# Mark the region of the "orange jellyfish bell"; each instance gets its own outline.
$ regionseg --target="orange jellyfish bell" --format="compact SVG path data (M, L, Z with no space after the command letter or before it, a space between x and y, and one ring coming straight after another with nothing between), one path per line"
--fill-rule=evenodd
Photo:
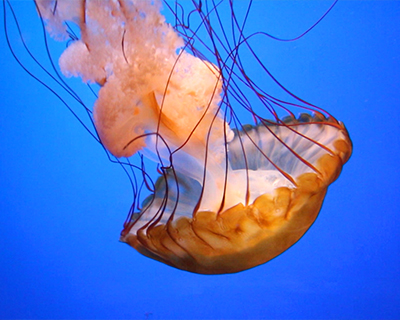
M151 184L150 174L140 165L143 182L151 191L137 210L136 203L140 197L137 190L134 205L121 233L121 239L146 256L177 268L197 273L210 274L234 273L262 264L282 253L300 239L317 217L328 187L339 175L352 150L351 142L344 125L325 112L298 99L297 103L286 103L267 94L251 81L236 58L240 48L249 46L247 39L242 34L233 46L225 46L226 57L217 49L212 50L217 61L209 62L192 46L197 33L188 34L183 22L173 27L164 21L158 1L56 1L42 0L37 2L39 11L52 35L59 38L67 38L66 21L72 21L80 27L82 38L71 43L60 58L61 71L68 76L81 76L84 80L102 84L94 108L95 127L103 145L116 157L129 157L138 153L158 163L159 178ZM254 111L255 107L237 86L239 80L249 92L257 97L260 105L273 116L271 121ZM218 6L204 14L199 4L195 11L201 16L201 24L207 27ZM242 108L254 119L255 125L243 125L234 108ZM212 28L207 28L213 44L221 40L215 36ZM296 116L288 110L292 108L307 110ZM279 119L278 108L290 114L286 117ZM258 61L267 74L267 69Z

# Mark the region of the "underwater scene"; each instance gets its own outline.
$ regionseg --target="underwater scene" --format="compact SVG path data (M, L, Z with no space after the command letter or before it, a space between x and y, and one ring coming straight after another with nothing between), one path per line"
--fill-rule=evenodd
M260 1L35 0L37 1L2 1L1 63L1 131L0 180L1 244L0 319L399 319L400 313L399 203L397 193L400 120L395 108L400 104L400 1Z

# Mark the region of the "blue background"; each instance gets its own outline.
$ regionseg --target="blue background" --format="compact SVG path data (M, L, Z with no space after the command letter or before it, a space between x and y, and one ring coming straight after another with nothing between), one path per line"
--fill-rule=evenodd
M286 43L265 41L258 50L275 76L292 92L330 112L346 124L354 144L354 153L339 179L330 187L320 215L310 231L293 247L277 258L262 266L238 274L214 276L197 275L177 270L141 256L128 246L117 241L132 198L129 181L119 166L109 162L104 152L53 94L25 73L13 59L5 42L4 31L0 35L0 234L0 318L120 318L155 319L400 319L400 205L399 187L400 127L400 1L340 1L331 13L313 30L299 41ZM330 5L332 1L263 1L265 11L255 10L252 20L254 27L284 38L295 37L318 19ZM44 57L42 37L33 5L29 2L20 2L16 7L25 39L40 57ZM10 30L14 37L16 47L23 54L14 31ZM25 59L24 64L33 68L29 60Z

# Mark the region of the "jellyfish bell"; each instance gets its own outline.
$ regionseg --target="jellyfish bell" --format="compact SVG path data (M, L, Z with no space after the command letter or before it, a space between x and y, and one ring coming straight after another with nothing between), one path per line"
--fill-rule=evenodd
M154 183L149 182L149 174L142 169L143 183L151 192L138 207L139 192L119 238L146 256L183 270L206 274L234 273L265 263L285 251L302 237L317 217L329 185L339 176L342 166L350 157L352 145L344 125L325 112L306 103L300 104L286 103L267 94L248 78L237 57L239 48L249 45L244 35L240 35L234 46L225 46L226 54L224 59L218 49L213 50L216 61L208 61L192 46L197 32L190 33L182 21L172 27L160 13L161 4L157 1L67 1L37 0L37 8L51 35L57 39L69 39L68 21L80 27L81 37L70 43L58 61L65 76L80 76L85 82L98 82L101 86L94 108L94 118L96 130L104 147L116 157L130 157L138 153L156 162L158 166L159 176ZM241 93L233 79L238 79L259 98L259 102L272 116L272 121L257 112ZM235 110L241 106L254 120L254 125L243 125ZM217 6L205 15L198 3L195 12L199 13L202 25L207 26ZM297 116L289 111L290 105L307 110ZM289 116L279 119L277 108L287 109ZM209 35L213 43L220 41L209 27Z
M179 173L179 168L175 168L175 172L168 172L157 181L156 191L149 204L145 203L142 212L132 218L123 231L121 240L128 243L144 255L181 269L199 273L214 274L238 272L264 263L275 257L297 242L315 220L320 210L328 185L336 179L342 166L351 152L344 129L333 128L328 125L308 122L300 125L293 118L294 127L272 126L266 129L263 125L249 128L247 132L238 132L232 141L228 143L229 168L226 173L222 167L214 185L206 179L203 187L199 187L199 182ZM307 139L314 136L321 137L321 143L326 143L327 150ZM225 202L223 209L217 207L221 205L221 195L218 191L218 183L222 184L224 188L222 197ZM175 184L179 186L180 196L167 187ZM207 197L197 209L197 199ZM302 138L291 138L293 130ZM267 160L261 153L271 151ZM282 174L280 170L292 177L293 182ZM279 170L274 169L275 165L279 166ZM305 164L301 161L306 160L309 164Z

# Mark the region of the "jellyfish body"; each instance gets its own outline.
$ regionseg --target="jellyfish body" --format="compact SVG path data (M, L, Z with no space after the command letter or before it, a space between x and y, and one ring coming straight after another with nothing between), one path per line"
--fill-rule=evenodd
M244 109L256 119L254 125L242 125L228 97L231 86L229 78L236 73L228 70L219 58L215 64L187 51L189 41L168 24L160 13L160 4L156 1L55 1L42 0L37 2L39 12L46 22L48 30L53 36L66 39L68 35L65 22L70 20L79 26L82 38L71 43L60 58L60 68L66 76L81 76L84 80L102 84L94 109L94 121L102 143L115 157L129 157L138 152L158 163L159 176L155 184L147 183L147 173L142 174L151 191L138 210L130 212L120 238L146 256L180 269L203 274L217 274L238 272L264 263L282 253L300 239L317 217L328 187L339 175L342 167L351 155L351 142L344 125L316 109L313 114L303 113L296 117L293 113L281 120L274 111L272 120L268 120L255 113L251 106ZM277 106L283 103L257 92L261 100Z

